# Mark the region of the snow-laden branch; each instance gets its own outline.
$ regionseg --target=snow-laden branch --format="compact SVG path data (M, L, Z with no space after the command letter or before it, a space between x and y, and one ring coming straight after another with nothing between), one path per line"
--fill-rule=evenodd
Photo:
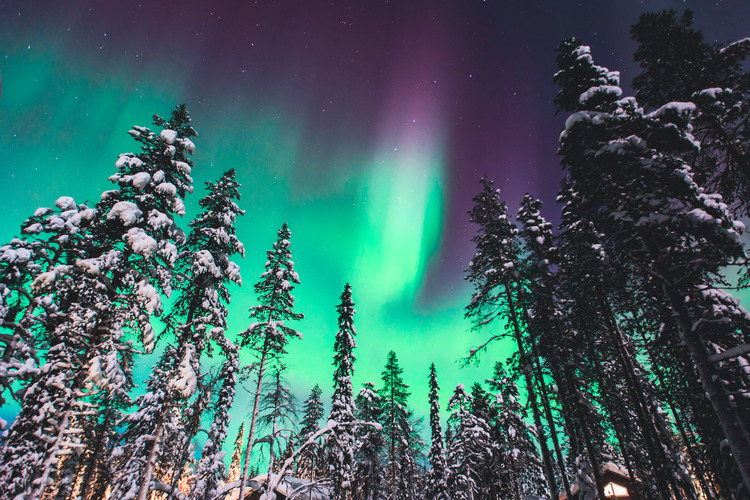
M189 500L187 496L185 495L179 490L172 486L158 481L153 481L148 491L159 491L164 492L170 495L170 498L178 500Z
M745 343L712 355L708 357L708 363L716 363L727 360L736 358L745 354L750 353L750 344Z
M267 492L264 498L268 499L275 498L274 492L286 475L289 468L303 451L309 447L314 445L319 438L334 430L348 427L363 426L371 426L378 430L382 428L381 424L374 422L368 422L360 420L355 420L351 422L340 423L332 420L329 420L326 426L310 436L301 446L294 450L291 456L285 460L278 474L271 475L267 488ZM224 486L217 494L216 499L221 498L230 491L240 486L241 481L237 480Z

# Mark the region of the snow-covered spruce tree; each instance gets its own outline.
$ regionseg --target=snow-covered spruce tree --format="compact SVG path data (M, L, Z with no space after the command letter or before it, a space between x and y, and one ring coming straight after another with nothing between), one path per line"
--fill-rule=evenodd
M440 406L438 396L439 387L434 363L430 363L429 386L430 421L431 439L431 445L429 453L429 462L430 468L428 472L427 484L425 494L426 499L442 500L448 498L447 485L447 478L445 450L440 419Z
M242 422L236 436L233 447L233 452L227 474L226 482L230 483L239 479L240 478L242 454L244 439L244 422Z
M303 443L320 430L320 422L323 417L324 406L321 399L322 391L317 383L311 391L309 396L302 405L303 413L303 417L300 423L300 429L295 440L299 443ZM296 466L296 472L298 476L312 481L320 479L325 476L322 466L322 453L320 444L316 442L302 451L299 456Z
M499 190L494 189L492 181L481 178L482 191L473 198L474 206L469 213L472 222L479 226L478 234L472 238L476 246L476 252L471 261L465 278L474 285L475 291L465 313L466 317L472 320L474 329L478 330L485 327L499 318L504 319L517 346L519 369L524 375L529 404L532 410L546 475L552 498L559 497L556 479L538 404L535 375L540 375L532 371L535 366L530 356L522 325L523 318L522 309L518 303L522 287L519 266L519 245L516 226L509 220L506 203L500 201ZM480 348L472 350L471 357L484 350L493 341L503 337L505 333L495 333Z
M467 394L463 385L459 384L455 389L447 407L451 412L448 421L452 438L447 445L447 464L450 471L448 485L451 499L471 500L475 498L481 498L484 493L479 491L477 474L482 467L486 452L491 448L489 427L487 423L471 413L471 397Z
M490 394L476 381L472 386L470 397L470 412L475 420L485 423L489 436L488 443L474 472L476 479L477 489L483 497L497 497L498 473L503 464L501 451L498 447L492 431L492 425L496 418L496 409L490 399Z
M407 492L399 491L399 482L403 473L403 464L401 460L401 443L409 437L405 432L408 427L408 422L411 414L407 406L408 395L409 397L408 386L404 383L401 375L403 371L399 366L395 351L389 351L386 365L381 376L383 385L379 392L382 403L382 413L381 422L383 426L383 434L385 438L385 461L384 488L386 497L394 500L404 498Z
M398 481L398 490L402 497L409 500L416 500L422 496L424 489L424 480L425 472L423 466L425 457L424 452L426 446L422 437L423 418L414 418L409 412L407 420L402 422L402 432L404 437L399 444L398 454L401 471Z
M122 464L119 468L121 475L114 480L113 493L123 494L137 487L139 499L146 497L156 467L177 469L178 476L182 463L187 460L187 448L197 429L201 412L193 409L205 407L207 399L200 386L201 367L200 358L210 340L209 335L212 330L222 345L227 346L223 331L226 326L227 304L230 298L226 285L230 282L241 284L239 267L229 259L236 253L244 255L244 248L235 235L234 223L237 215L244 213L235 203L239 193L234 170L229 170L216 183L206 182L208 194L198 202L204 210L191 223L191 231L178 257L176 267L180 277L177 283L178 296L166 321L177 337L165 350L158 365L158 373L149 379L147 393L136 400L138 410L123 420L125 440L118 455ZM183 419L183 413L192 413L192 419ZM195 403L189 406L188 401L197 394Z
M289 337L302 337L300 333L285 324L288 322L303 319L303 314L293 312L294 298L291 294L295 284L299 284L299 278L294 269L290 247L291 232L285 222L278 233L278 238L272 249L267 252L268 260L259 281L255 284L254 289L258 297L259 305L250 308L250 318L256 321L240 334L242 347L249 347L258 360L254 366L257 377L255 386L253 407L240 482L240 499L244 496L248 474L248 469L254 443L263 379L268 362L280 358L285 352L285 346Z
M2 463L17 463L22 469L15 470L11 478L16 484L5 484L9 488L23 488L27 473L33 477L23 464L26 459L39 466L52 448L58 452L62 451L60 444L55 449L51 443L56 437L43 435L46 432L56 432L52 425L40 432L33 416L47 414L51 417L68 415L68 422L77 417L65 410L70 401L83 398L87 392L80 387L75 390L57 385L40 370L59 366L54 364L55 355L63 364L67 358L79 359L76 353L68 350L67 341L82 334L80 330L63 339L48 339L46 333L65 322L64 313L60 315L56 288L39 286L46 281L36 281L42 275L49 277L64 273L80 258L85 255L90 246L87 228L97 212L84 205L77 205L71 197L61 197L56 202L56 209L41 208L21 226L25 239L15 239L9 244L3 246L0 255L0 269L3 273L0 279L0 311L3 320L0 329L8 332L0 335L0 341L5 344L0 362L0 404L5 403L5 396L11 396L23 406L14 423L7 440L0 449ZM63 345L59 356L53 351L48 360L40 360L38 349L45 350L56 344ZM56 382L70 374L65 372L57 374ZM78 458L78 452L67 462L72 465ZM5 430L8 424L2 420L0 426Z
M40 306L45 293L37 294L30 286L38 274L54 270L57 266L74 264L77 259L85 257L89 238L87 230L97 211L84 205L77 205L72 198L63 196L56 201L55 209L40 208L21 225L22 236L0 247L0 335L3 355L0 360L0 408L6 403L6 395L18 399L33 376L38 374L39 362L37 350L39 340L37 334L40 330L40 314L44 314ZM0 422L0 426L5 430L6 424Z
M96 208L98 216L91 220L85 253L72 265L58 266L35 277L32 287L50 298L39 302L46 307L43 338L48 339L46 366L35 382L37 390L26 393L31 399L24 403L16 420L18 433L12 430L3 451L3 484L9 495L24 494L40 497L55 472L58 454L67 447L78 448L76 430L69 427L76 413L84 410L84 394L96 386L110 392L128 391L132 385L132 357L136 349L132 342L138 336L146 351L151 351L154 337L149 318L161 311L159 291L169 292L172 265L176 257L176 243L183 237L172 218L184 213L183 195L192 191L189 156L195 148L189 138L195 134L184 106L174 111L169 122L155 116L154 123L164 129L159 136L143 126L129 131L142 145L141 153L121 155L117 163L118 173L109 178L120 185L118 190L104 192ZM37 419L40 413L31 407L46 399L44 418L51 425L33 437L24 435L25 419ZM12 443L32 444L36 440L44 443L38 451L23 460L24 451Z
M566 376L563 383L568 398L583 403L571 405L568 425L572 434L571 453L579 467L578 482L582 481L582 470L592 470L595 487L602 488L597 466L604 460L612 461L607 451L607 437L601 433L603 423L608 423L608 431L618 445L614 460L624 464L644 496L653 495L652 491L679 490L681 463L679 450L671 433L662 433L661 402L656 397L648 378L649 374L638 361L632 335L634 327L626 318L642 316L654 302L651 294L643 293L647 286L639 277L639 269L618 270L616 249L605 247L589 223L576 217L576 196L567 189L560 197L564 201L563 218L561 282L566 295L570 300L567 322L567 335L557 343L556 353L565 353L573 362L565 365ZM587 454L590 467L582 463ZM689 497L689 491L681 496Z
M746 404L729 393L748 385L740 366L747 363L747 315L721 286L725 281L721 272L725 266L745 261L746 255L739 236L743 226L731 218L720 196L706 193L694 182L691 167L681 159L681 154L697 146L689 131L690 118L696 106L691 103L669 103L646 115L633 98L617 99L622 91L614 85L597 85L583 92L577 102L560 108L576 111L567 119L560 146L561 160L581 197L581 211L634 263L650 275L660 285L662 297L669 305L676 320L681 342L685 344L743 478L744 487L750 491L750 438ZM590 54L575 40L568 39L559 48L560 74L568 71L568 61L583 59L594 68ZM562 80L563 94L569 95L572 87L582 87L581 81L568 87L569 79ZM729 366L737 367L732 371L724 371Z
M526 313L526 320L531 358L535 365L540 399L549 430L566 497L572 496L566 470L566 466L558 436L556 419L553 413L552 399L574 401L559 392L566 385L561 383L564 376L562 368L568 360L559 358L553 359L558 352L550 344L550 338L560 338L565 330L562 324L561 298L558 294L556 279L551 267L559 263L551 225L541 214L542 202L526 193L518 211L517 220L520 225L520 238L522 245L522 258L520 262L520 269L523 285L521 289L520 298ZM581 402L575 402L576 406L581 406ZM551 376L553 382L547 382Z
M212 337L220 346L225 359L219 375L220 386L218 398L215 405L216 410L212 424L208 432L208 438L202 450L200 459L196 473L196 480L189 497L194 500L209 500L216 497L217 490L223 481L228 480L223 460L225 453L222 449L226 439L230 418L229 412L233 404L236 390L237 374L239 367L239 357L237 347L224 336L223 329L216 328L212 332Z
M697 182L709 190L720 193L729 205L729 209L737 216L747 216L750 212L750 130L747 125L750 114L750 77L745 64L750 53L750 38L727 44L706 43L702 32L693 27L693 14L688 10L678 17L674 10L655 13L644 13L631 28L631 38L639 45L633 57L643 71L633 79L633 86L639 103L652 111L669 102L692 102L697 106L692 121L694 135L701 145L700 149L685 152L684 159L694 167Z
M535 441L534 431L525 421L526 413L520 401L518 388L512 378L505 373L502 363L498 362L494 365L493 378L487 381L491 391L495 392L495 399L492 404L495 414L492 424L491 435L496 447L500 451L502 466L495 472L499 477L495 488L497 498L518 500L531 495L542 495L545 489L544 474Z
M328 420L340 423L348 423L355 421L355 408L351 378L353 374L355 357L353 352L356 345L353 318L355 311L350 286L347 282L340 298L340 302L337 306L339 331L335 335L334 350L334 388L331 411ZM346 500L351 498L353 487L352 483L354 468L355 439L353 434L354 430L348 427L339 427L327 434L323 445L330 483L331 496L332 500Z
M369 425L357 427L356 436L356 450L355 454L356 464L353 483L355 487L353 497L358 500L377 500L384 495L383 486L384 472L380 455L384 445L382 430ZM375 391L373 382L365 382L355 401L357 419L364 422L382 423L382 417L383 409L381 396Z
M231 361L227 357L233 349L225 349L229 341L225 335L227 306L231 298L227 287L231 282L241 286L241 277L238 265L230 260L236 253L244 257L244 247L235 234L236 217L245 213L234 201L240 199L239 188L234 168L222 174L218 182L206 182L207 195L198 202L203 210L190 224L191 230L176 266L179 276L179 296L166 320L175 334L177 349L181 352L193 346L194 353L192 357L195 373L201 374L201 357L203 353L212 355L212 339L219 345L225 361ZM177 402L182 409L182 421L167 434L171 449L165 451L175 459L173 484L177 481L190 457L189 447L200 426L201 418L210 399L199 375L197 387L198 396L189 404L185 401ZM231 379L222 379L224 383Z

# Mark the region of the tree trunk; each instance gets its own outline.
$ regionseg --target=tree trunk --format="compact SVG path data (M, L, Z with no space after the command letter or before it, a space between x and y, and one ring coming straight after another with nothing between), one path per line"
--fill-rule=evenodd
M559 491L557 486L549 450L547 444L544 429L541 422L541 418L537 402L535 389L531 374L531 366L527 357L523 343L522 335L509 285L504 283L509 312L514 330L514 337L517 343L522 369L524 375L527 388L529 403L531 407L536 428L546 475L552 500L559 498Z
M532 351L532 355L534 359L534 366L537 379L539 384L542 403L544 410L546 419L548 423L557 461L561 474L564 490L566 494L566 499L572 498L569 481L568 481L565 462L560 447L555 424L550 405L547 386L543 379L543 373L539 361L539 355L535 343L532 339L531 343Z
M99 483L106 482L106 478L96 476L97 468L97 460L103 453L105 441L105 436L109 428L113 412L112 408L106 408L102 422L97 427L95 438L94 446L84 468L80 482L81 488L79 495L82 500L90 497L90 493ZM93 477L96 477L96 481L92 483Z
M678 491L674 482L674 478L653 420L648 402L644 399L644 391L634 369L631 356L625 345L622 333L610 307L603 302L602 295L597 288L597 294L600 300L600 308L605 312L609 328L610 335L614 342L625 376L625 380L635 407L637 418L642 430L647 450L649 455L660 496L665 500L671 500L672 496L670 492L669 482L675 489L675 493ZM664 467L670 467L668 471L664 472Z
M161 412L157 421L156 430L152 442L148 457L145 466L137 496L137 500L147 500L150 485L156 460L160 449L160 443L164 428L164 416L166 410Z
M250 460L252 453L253 442L255 435L256 428L259 411L259 404L261 393L262 383L268 352L268 342L265 341L258 369L258 376L251 420L247 443L244 455L244 461L240 478L239 500L244 500Z

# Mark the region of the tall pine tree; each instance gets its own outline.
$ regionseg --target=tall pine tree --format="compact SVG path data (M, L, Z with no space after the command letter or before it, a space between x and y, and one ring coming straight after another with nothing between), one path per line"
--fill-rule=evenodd
M242 347L248 347L259 360L253 365L256 376L255 390L253 394L254 401L240 481L240 498L244 498L250 460L254 443L264 375L269 361L279 359L285 352L285 346L289 337L301 338L301 334L292 328L286 323L302 319L304 315L293 312L294 298L291 293L295 285L300 283L298 274L294 270L290 245L291 232L285 222L278 233L277 241L273 245L273 249L267 252L268 259L265 266L265 270L254 287L260 305L250 308L250 318L256 321L240 334Z
M354 370L354 356L353 351L356 346L353 318L355 312L351 292L351 286L346 284L337 307L339 329L335 337L334 350L334 390L329 421L340 423L352 423L355 419L355 409L351 377ZM331 482L331 499L336 500L346 500L352 497L355 444L353 430L350 426L335 428L325 436L325 458L328 468L328 476Z

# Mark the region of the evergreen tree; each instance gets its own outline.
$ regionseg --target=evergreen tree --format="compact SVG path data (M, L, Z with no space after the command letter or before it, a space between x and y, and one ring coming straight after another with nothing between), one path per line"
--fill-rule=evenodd
M471 500L475 498L481 498L488 493L479 490L479 483L486 459L486 455L491 448L489 429L487 422L471 413L472 398L467 394L463 385L459 384L456 388L449 402L448 408L451 412L448 422L451 432L452 440L448 443L447 458L447 464L450 470L449 478L449 489L451 498Z
M425 498L439 500L448 498L447 492L446 469L446 461L442 431L439 412L440 408L438 397L439 388L434 363L430 364L429 385L430 422L431 436L431 446L429 454L429 470Z
M653 13L643 13L630 31L632 39L639 44L633 59L640 64L642 72L632 80L638 102L652 110L673 101L694 103L696 107L692 122L692 132L701 145L700 149L686 152L684 159L693 166L697 182L711 191L720 193L737 216L747 216L750 202L750 131L746 125L750 112L750 75L745 66L750 50L750 38L728 44L706 43L702 32L693 27L693 14L688 10L678 17L674 10Z
M269 444L269 459L268 474L270 479L270 474L278 470L277 458L283 455L294 433L292 428L297 414L293 396L283 375L286 368L283 364L276 363L271 374L271 379L266 384L265 390L260 402L260 412L258 422L267 434L257 441L264 441Z
M358 500L375 500L381 498L384 494L383 485L384 473L380 454L384 446L384 442L382 430L371 425L362 425L357 428L357 437L355 457L356 461L356 466L354 474L354 481L355 489L352 495ZM366 382L360 391L355 402L357 417L361 422L382 423L383 413L382 398L374 389L374 383Z
M219 486L226 479L226 470L223 460L225 453L222 448L226 439L230 418L229 412L234 401L239 365L238 349L233 343L224 337L223 330L215 329L212 334L221 347L225 358L219 377L220 387L218 399L215 406L216 410L212 424L208 432L208 438L202 450L200 461L196 473L196 481L191 493L191 498L198 500L207 500L215 498Z
M337 307L339 329L336 335L334 346L334 391L332 399L332 407L328 420L339 423L352 423L355 419L355 409L351 379L354 369L354 356L353 351L356 346L353 318L355 312L350 285L346 284ZM326 435L324 446L329 477L331 481L331 498L335 500L345 500L351 497L355 447L353 429L339 426Z
M227 484L236 481L240 478L242 454L244 438L244 422L242 422L236 436L233 448L233 453L231 458L229 470L227 474Z
M313 388L308 398L303 404L303 418L300 424L300 430L297 436L297 442L303 443L320 430L320 421L323 417L323 403L321 399L322 391L317 383ZM311 480L318 480L324 476L322 465L321 448L318 442L301 451L297 464L297 473L299 477Z
M552 442L566 497L572 496L566 470L566 466L558 436L557 427L552 400L564 400L578 409L583 403L567 394L560 394L567 386L563 381L563 368L567 359L560 356L556 348L550 348L550 339L558 339L564 335L565 330L562 324L562 298L557 287L557 277L551 270L559 262L550 223L541 215L542 202L526 193L519 208L517 219L521 227L520 232L523 254L519 267L523 283L520 295L526 314L526 321L532 362L535 364L540 400L549 429Z
M401 443L407 439L408 435L405 431L409 429L409 420L411 414L407 407L407 402L409 394L408 387L403 381L402 374L403 370L399 366L395 351L389 351L386 365L382 373L382 379L383 385L379 393L382 403L382 416L383 434L385 438L385 486L387 498L394 499L406 498L406 492L399 490L399 481L404 472L401 460Z
M496 470L497 477L496 490L497 498L520 500L526 496L543 494L545 486L544 474L535 442L534 432L525 421L526 415L521 403L517 386L510 376L506 374L502 364L498 362L494 365L493 378L487 381L491 390L496 393L493 405L495 414L491 431L496 448L500 453L500 465Z
M258 360L254 367L257 377L255 387L253 408L241 476L240 498L244 497L248 475L248 469L255 437L263 378L269 361L278 359L284 354L287 337L301 337L300 333L288 326L288 322L303 319L303 314L293 312L294 299L291 294L295 284L299 284L299 278L294 269L290 247L291 232L285 222L278 233L278 238L272 249L267 252L268 260L259 281L255 284L254 289L258 297L259 305L250 308L250 318L256 320L248 329L240 334L242 347L249 347Z

